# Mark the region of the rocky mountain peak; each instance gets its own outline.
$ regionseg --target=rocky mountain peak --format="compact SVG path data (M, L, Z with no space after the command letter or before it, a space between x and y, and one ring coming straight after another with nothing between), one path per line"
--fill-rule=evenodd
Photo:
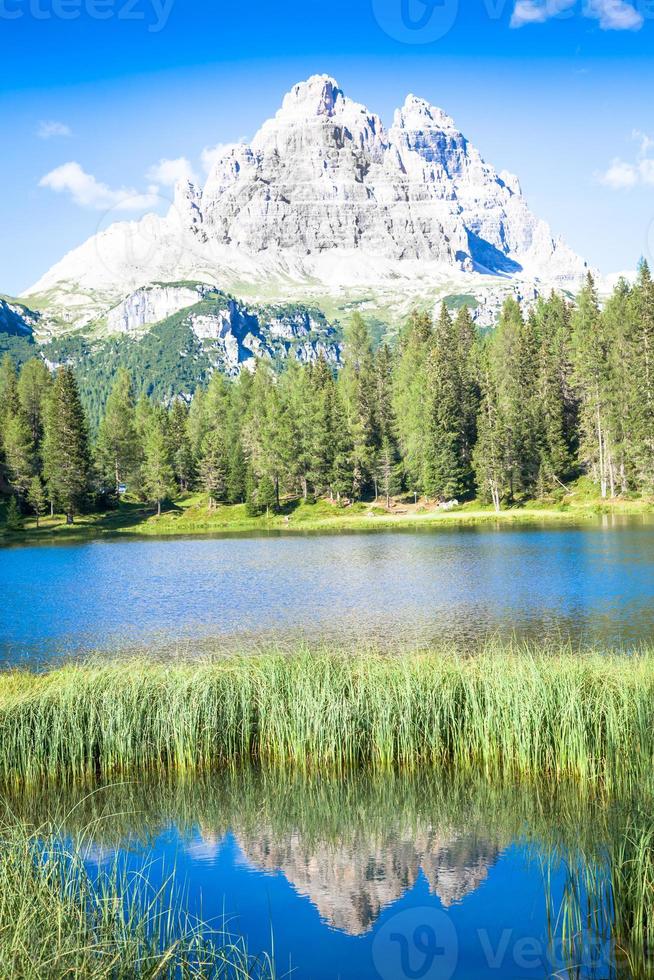
M284 114L293 115L301 114L312 115L333 115L338 101L345 101L345 97L336 80L328 75L324 74L316 74L304 81L298 83L285 95L280 112Z
M402 293L411 304L442 295L444 284L460 276L456 292L474 295L479 278L516 279L528 290L534 287L575 289L587 271L587 266L530 211L515 177L492 167L443 110L409 94L388 130L369 108L348 98L331 75L314 75L291 88L274 117L265 122L251 142L226 146L218 156L202 191L188 184L179 187L168 218L150 215L140 221L114 225L67 255L27 293L31 300L44 296L59 318L83 326L81 310L86 320L101 315L132 291L156 281L202 280L246 297L298 302L333 296L336 308L350 289L369 305L388 309Z
M431 104L425 99L409 94L401 108L395 111L393 125L397 128L408 130L421 131L433 129L458 133L458 130L452 118L441 109Z

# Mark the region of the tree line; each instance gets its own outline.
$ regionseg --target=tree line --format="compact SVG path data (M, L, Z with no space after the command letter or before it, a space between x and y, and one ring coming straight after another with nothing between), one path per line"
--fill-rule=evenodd
M118 371L96 438L92 440L73 370L63 365L53 375L38 357L26 362L18 374L8 356L0 366L0 492L9 497L9 521L19 522L23 513L65 512L69 523L79 511L108 508L123 491L157 506L187 490L204 490L211 508L220 503L246 503L251 514L278 509L284 497L325 498L338 502L392 497L404 491L442 502L478 498L499 507L547 495L583 473L590 475L602 497L654 491L654 283L645 262L633 287L621 280L602 309L591 276L574 304L554 292L524 315L516 299L507 299L494 330L478 332L465 305L454 316L444 303L437 318L416 311L408 319L394 348L374 346L365 321L356 313L345 331L342 366L337 372L321 358L311 365L290 360L280 372L264 360L232 381L218 373L188 402L179 396L166 407L143 395L137 400L129 373Z

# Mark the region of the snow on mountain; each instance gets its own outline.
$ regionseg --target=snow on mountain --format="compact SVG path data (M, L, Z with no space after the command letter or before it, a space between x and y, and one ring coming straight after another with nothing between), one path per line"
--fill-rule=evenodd
M310 300L342 312L351 303L379 311L422 300L498 287L498 294L541 286L575 290L588 267L528 209L516 176L495 172L443 111L410 94L387 130L378 116L344 95L334 78L318 74L292 87L274 118L267 120L250 143L227 146L215 162L203 190L186 182L178 186L173 205L165 216L148 215L139 221L115 223L67 255L27 292L32 301L75 326L89 324L148 283L192 280L212 284L253 300ZM120 330L121 314L109 321Z

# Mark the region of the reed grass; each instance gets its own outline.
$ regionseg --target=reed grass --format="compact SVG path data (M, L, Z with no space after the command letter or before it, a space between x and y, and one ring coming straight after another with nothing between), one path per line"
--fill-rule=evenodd
M0 976L20 980L44 980L66 977L83 977L92 980L147 980L154 978L181 980L212 978L219 980L274 980L274 968L268 955L257 959L249 955L244 941L186 917L174 901L172 877L158 892L151 888L144 873L131 877L116 865L92 878L84 864L85 846L83 838L70 846L51 825L32 831L18 821L9 821L0 827Z
M31 782L47 779L112 779L138 773L198 773L250 761L264 768L341 772L362 767L382 771L450 768L489 776L573 778L586 782L601 780L606 786L649 775L654 757L654 651L626 655L540 650L492 645L473 657L451 651L385 656L373 653L347 654L305 651L166 662L141 659L68 665L43 674L15 671L0 675L0 782Z

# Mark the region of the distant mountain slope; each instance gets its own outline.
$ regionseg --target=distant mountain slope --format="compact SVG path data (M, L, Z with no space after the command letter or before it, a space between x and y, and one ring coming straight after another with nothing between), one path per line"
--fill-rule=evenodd
M576 289L587 264L554 236L546 223L531 214L515 176L495 172L443 111L410 95L387 130L376 114L345 96L334 79L319 74L293 87L275 117L265 122L250 144L228 146L215 162L204 187L179 186L168 214L114 224L64 257L26 294L44 313L53 333L72 327L90 327L105 317L104 329L120 328L120 317L107 315L130 295L152 283L190 281L210 284L249 300L310 302L333 316L357 307L389 322L416 302L433 303L444 296L483 292L501 298L508 291L530 294L536 288Z
M93 424L97 422L119 366L128 368L137 389L165 402L178 395L189 396L217 370L231 376L252 368L258 356L278 364L291 357L303 361L315 361L320 355L337 367L341 351L338 330L318 311L300 306L247 307L227 295L199 284L157 284L132 294L110 312L104 324L98 324L94 333L71 331L51 339L39 349L51 367L64 363L73 365ZM167 316L160 316L165 309L175 309Z

